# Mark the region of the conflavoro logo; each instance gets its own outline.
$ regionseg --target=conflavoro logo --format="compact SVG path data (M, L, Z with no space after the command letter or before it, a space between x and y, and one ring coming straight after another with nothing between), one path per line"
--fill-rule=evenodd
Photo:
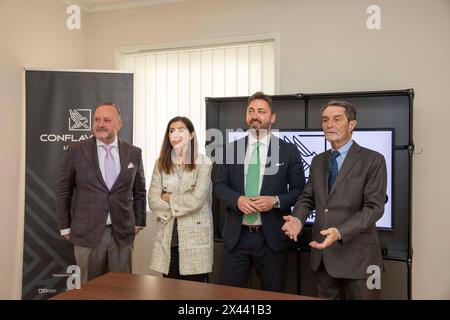
M69 131L90 131L91 129L91 110L89 109L69 109L69 120L68 118Z

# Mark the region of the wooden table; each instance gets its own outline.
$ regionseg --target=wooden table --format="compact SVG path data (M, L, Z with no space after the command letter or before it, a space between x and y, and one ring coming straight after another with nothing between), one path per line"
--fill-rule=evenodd
M314 300L318 298L297 295L242 288L233 287L221 285L171 279L153 276L124 273L107 273L82 285L80 289L74 289L57 295L51 298L54 300L93 300L97 299L106 300L114 300L118 299L123 300Z

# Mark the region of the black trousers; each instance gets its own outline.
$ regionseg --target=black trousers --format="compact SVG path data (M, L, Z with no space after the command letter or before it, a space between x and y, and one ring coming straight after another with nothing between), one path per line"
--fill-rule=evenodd
M380 297L380 289L369 289L367 285L366 279L351 279L335 278L329 275L322 261L317 271L314 272L314 281L316 285L319 297L324 298L338 300L378 300Z
M181 275L179 271L179 253L178 246L172 246L171 249L171 260L169 268L169 272L167 275L163 274L163 277L168 278L184 280L200 282L203 282L207 283L209 281L209 277L208 273L203 274L187 275Z
M225 248L222 256L221 275L221 284L239 287L246 287L251 269L253 264L260 279L263 290L283 292L285 287L287 268L288 250L284 250L277 252L272 251L266 244L263 232L251 232L246 229L242 229L238 244L230 251Z

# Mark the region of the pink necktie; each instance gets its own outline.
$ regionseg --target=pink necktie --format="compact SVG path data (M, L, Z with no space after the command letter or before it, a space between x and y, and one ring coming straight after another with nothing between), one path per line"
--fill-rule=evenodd
M112 146L110 145L102 145L102 146L106 152L105 158L104 161L104 174L105 182L109 190L112 187L117 177L117 171L113 156L112 157L111 150Z

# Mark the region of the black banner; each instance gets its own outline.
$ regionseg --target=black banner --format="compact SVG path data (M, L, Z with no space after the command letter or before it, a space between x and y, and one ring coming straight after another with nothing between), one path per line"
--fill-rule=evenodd
M75 264L72 245L59 234L54 207L56 183L63 154L69 144L82 140L88 139L92 136L91 129L95 106L103 102L111 102L121 107L123 127L119 134L121 138L131 143L133 130L133 74L125 73L70 71L42 71L26 70L26 172L24 239L22 299L46 299L67 289L67 267Z

